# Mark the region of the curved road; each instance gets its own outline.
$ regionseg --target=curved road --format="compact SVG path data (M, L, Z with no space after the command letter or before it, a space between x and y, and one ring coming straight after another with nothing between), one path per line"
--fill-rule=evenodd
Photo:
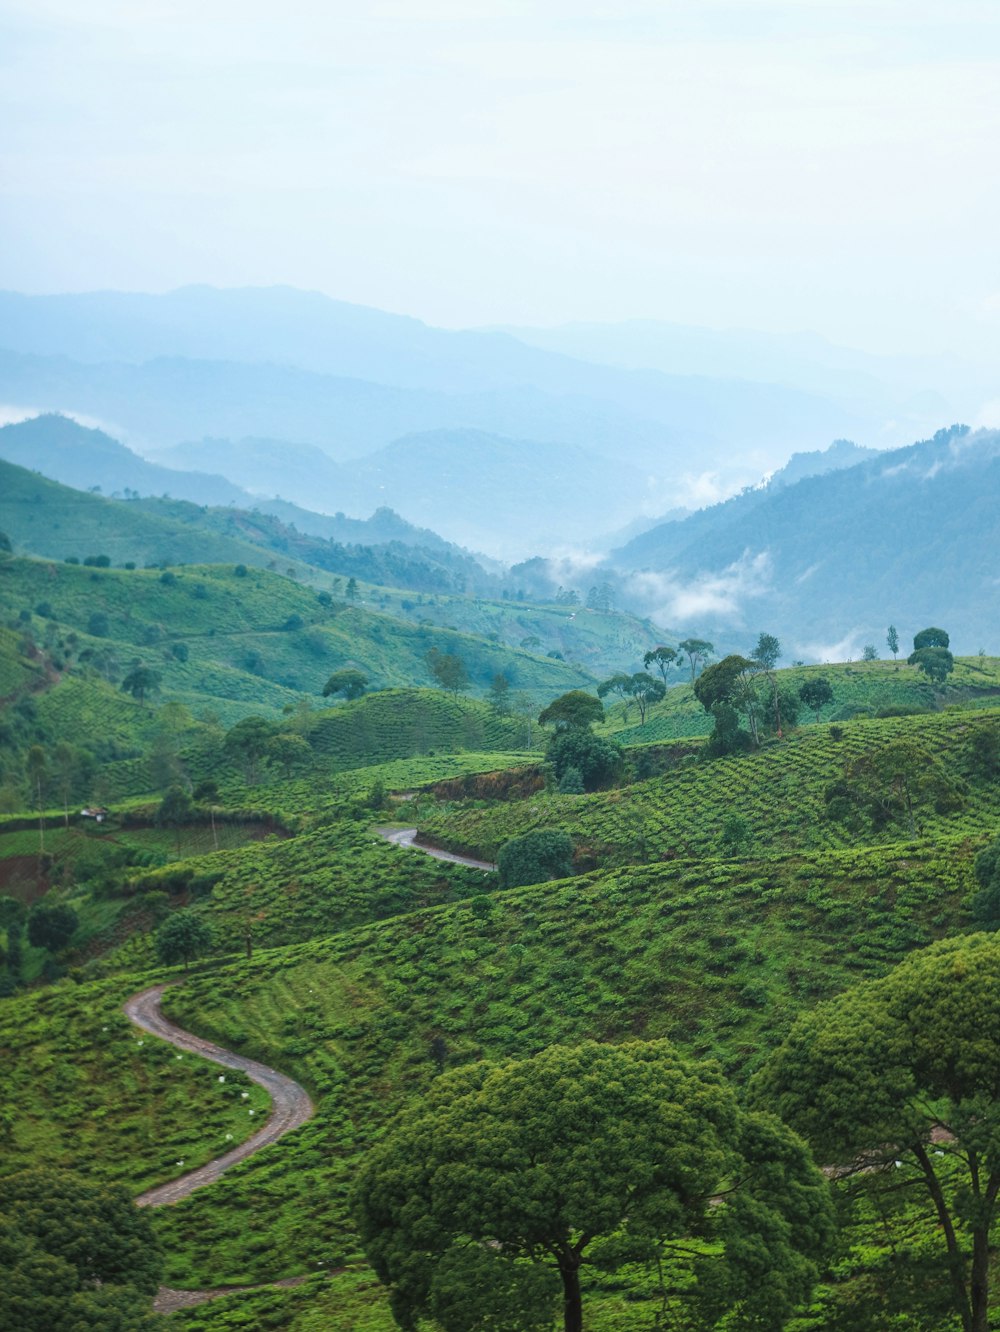
M148 1190L135 1199L136 1205L156 1207L175 1203L198 1189L216 1181L227 1169L257 1152L308 1121L314 1113L314 1107L305 1089L293 1080L262 1064L224 1049L181 1029L168 1020L161 1011L160 1002L166 986L161 984L133 996L124 1006L125 1013L133 1023L177 1048L200 1056L224 1067L241 1071L268 1092L272 1101L272 1112L265 1124L252 1136L225 1154L167 1183Z
M387 841L393 844L420 851L436 859L487 871L494 871L498 868L494 863L486 862L454 853L417 842L417 827L399 829L376 828L376 832Z

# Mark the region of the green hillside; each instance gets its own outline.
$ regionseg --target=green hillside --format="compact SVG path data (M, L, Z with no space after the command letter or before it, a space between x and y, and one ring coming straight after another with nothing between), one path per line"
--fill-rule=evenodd
M879 830L830 817L827 799L830 787L843 779L845 765L899 737L913 740L942 762L963 783L960 807L939 812L931 802L919 809L920 831L929 837L985 829L1000 821L1000 789L993 778L976 773L972 741L979 732L994 735L1000 722L996 712L978 711L848 722L841 726L804 727L783 742L775 742L758 753L702 762L691 759L663 777L588 796L546 794L524 802L497 803L484 808L458 808L423 818L420 829L432 842L491 859L505 840L534 828L561 827L573 836L580 862L605 864L720 853L725 819L736 811L746 823L746 846L756 852L781 853L797 848L838 849L866 842L890 842L906 836L902 821L894 821Z
M177 1019L291 1070L319 1096L325 1112L292 1144L229 1175L213 1197L199 1195L157 1219L180 1281L258 1280L312 1267L318 1254L326 1266L339 1266L355 1253L342 1208L354 1157L402 1097L418 1092L434 1074L427 1050L435 1033L444 1036L450 1062L530 1052L550 1042L666 1035L688 1050L721 1057L731 1073L742 1079L800 1008L866 974L879 974L899 956L962 922L961 900L970 883L968 854L953 846L906 855L878 851L804 856L735 865L686 862L499 894L486 913L463 906L412 914L401 920L272 954L196 979L170 995L170 1011ZM251 1234L232 1222L253 1195L270 1197L273 1209L265 1233Z
M994 656L955 658L955 668L943 688L937 691L919 669L893 659L785 668L778 672L779 687L797 695L803 684L818 677L828 680L834 699L819 711L819 721L842 721L892 708L937 710L961 703L988 705L1000 697L1000 658ZM710 734L714 721L695 697L689 681L670 686L664 699L650 708L645 724L640 726L635 706L628 708L609 699L607 732L624 744L643 743ZM803 705L798 719L801 726L815 721L814 713Z

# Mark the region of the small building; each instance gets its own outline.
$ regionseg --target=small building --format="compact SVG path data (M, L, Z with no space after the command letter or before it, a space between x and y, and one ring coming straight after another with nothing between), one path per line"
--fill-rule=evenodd
M107 808L94 806L85 808L80 811L80 815L84 818L93 819L98 823L103 823L109 816L110 812Z

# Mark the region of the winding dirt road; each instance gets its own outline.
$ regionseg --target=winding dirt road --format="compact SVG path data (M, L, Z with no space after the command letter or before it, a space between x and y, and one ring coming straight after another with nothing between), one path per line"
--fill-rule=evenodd
M420 851L436 859L486 871L494 871L498 868L494 863L486 862L420 843L416 841L418 831L415 827L399 829L377 828L376 832L387 841L393 844Z
M252 1136L225 1154L167 1183L148 1190L135 1199L137 1205L155 1207L176 1203L198 1189L214 1182L230 1167L246 1159L308 1121L314 1115L314 1107L304 1087L273 1069L208 1042L174 1025L161 1011L160 1002L167 985L157 985L134 996L124 1005L124 1012L133 1023L177 1048L200 1056L224 1067L242 1072L268 1092L272 1102L272 1112L265 1124Z

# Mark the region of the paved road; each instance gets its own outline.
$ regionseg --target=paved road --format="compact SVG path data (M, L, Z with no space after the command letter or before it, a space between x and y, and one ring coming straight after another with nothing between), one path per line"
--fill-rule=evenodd
M180 1049L198 1055L224 1067L244 1072L253 1081L267 1090L272 1100L272 1112L265 1124L253 1136L223 1155L172 1181L148 1190L135 1199L138 1206L162 1206L178 1202L198 1189L214 1182L230 1167L251 1156L309 1120L315 1112L306 1090L293 1080L262 1064L226 1050L181 1029L169 1021L161 1011L160 1002L166 986L157 985L134 996L125 1004L125 1013L134 1024Z
M487 871L495 871L497 867L494 863L485 862L417 842L417 828L392 829L376 828L377 833L390 843L417 850L437 859Z

